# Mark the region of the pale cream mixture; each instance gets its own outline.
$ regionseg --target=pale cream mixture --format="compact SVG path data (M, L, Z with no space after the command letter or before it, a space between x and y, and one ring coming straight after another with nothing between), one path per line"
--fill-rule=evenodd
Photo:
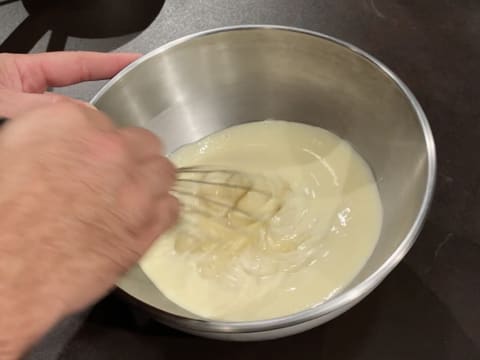
M198 142L183 147L171 155L172 161L179 167L198 165L242 171L253 176L246 178L241 174L223 173L201 174L201 180L209 182L221 181L237 185L242 185L242 189L183 183L184 188L202 196L192 197L178 195L184 207L184 214L176 227L158 240L140 262L140 266L156 286L172 301L191 312L210 319L241 321L266 319L291 314L322 303L340 291L356 276L372 252L379 236L382 220L382 208L376 183L368 165L349 144L330 132L317 127L284 121L268 120L235 126L211 135ZM207 199L234 201L240 211L225 212L223 207ZM244 189L252 186L261 191L246 193Z

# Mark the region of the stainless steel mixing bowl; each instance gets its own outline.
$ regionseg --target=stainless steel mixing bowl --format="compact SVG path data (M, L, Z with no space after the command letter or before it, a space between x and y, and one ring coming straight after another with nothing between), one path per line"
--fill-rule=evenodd
M178 329L205 337L232 340L262 340L281 337L304 331L332 319L356 304L376 287L403 258L418 236L432 196L435 174L435 146L427 120L419 104L404 83L379 61L354 46L325 35L299 29L267 26L243 26L218 29L189 36L160 47L129 66L108 83L91 102L121 125L138 125L152 130L162 138L169 151L231 125L270 118L307 123L325 128L348 140L370 164L376 177L384 209L384 220L380 239L372 255L362 270L349 286L331 300L308 310L280 318L249 322L224 322L202 319L178 307L158 291L137 266L117 284L135 303L140 304L158 320Z

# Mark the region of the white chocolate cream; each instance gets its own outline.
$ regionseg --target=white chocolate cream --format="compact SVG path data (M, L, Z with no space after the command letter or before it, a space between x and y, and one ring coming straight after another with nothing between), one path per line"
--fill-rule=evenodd
M255 176L246 178L241 175L218 173L199 175L203 181L213 182L222 181L236 185L241 184L262 191L238 194L239 189L179 182L183 187L201 197L178 196L185 207L183 217L173 229L156 241L140 263L141 268L157 287L172 301L189 311L205 318L232 321L258 320L288 315L325 302L345 287L358 273L372 252L379 236L382 222L382 208L376 183L368 165L350 145L335 135L320 128L302 124L275 120L268 120L239 125L221 131L192 144L186 145L171 155L172 161L179 167L199 165L241 171ZM235 203L242 211L226 212L217 204L203 198ZM193 207L203 211L191 211Z

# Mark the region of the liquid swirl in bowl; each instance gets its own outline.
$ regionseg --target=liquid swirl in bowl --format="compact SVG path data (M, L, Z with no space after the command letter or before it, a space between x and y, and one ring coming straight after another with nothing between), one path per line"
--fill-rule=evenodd
M240 321L257 320L287 315L321 303L333 296L350 282L360 270L372 252L380 233L382 212L377 186L368 165L349 144L328 131L303 124L269 120L240 125L215 133L196 143L184 146L170 157L179 166L192 166L204 164L255 174L258 184L247 184L256 188L268 188L276 195L267 201L257 194L237 194L232 188L210 193L202 187L205 197L242 199L237 205L242 209L258 215L255 219L229 216L222 208L210 208L209 212L219 210L218 216L208 217L203 215L182 217L176 227L159 239L141 261L141 267L154 284L172 301L192 312L208 318ZM210 179L235 182L240 179ZM197 203L198 206L213 206L209 203Z

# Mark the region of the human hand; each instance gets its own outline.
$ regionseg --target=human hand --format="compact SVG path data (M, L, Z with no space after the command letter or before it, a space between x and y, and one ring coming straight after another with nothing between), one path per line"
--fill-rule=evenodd
M168 192L175 178L175 169L161 154L161 146L157 138L145 130L130 128L116 129L105 115L87 107L67 102L40 108L7 122L0 131L0 287L0 359L13 358L25 350L63 316L81 309L105 294L125 271L136 262L158 236L174 223L178 210L178 203Z
M78 101L64 96L46 91L50 86L57 87L69 85L84 81L105 79L110 78L132 61L138 58L140 54L121 53L70 52L51 52L38 54L0 54L0 116L12 118L38 107L65 101Z

